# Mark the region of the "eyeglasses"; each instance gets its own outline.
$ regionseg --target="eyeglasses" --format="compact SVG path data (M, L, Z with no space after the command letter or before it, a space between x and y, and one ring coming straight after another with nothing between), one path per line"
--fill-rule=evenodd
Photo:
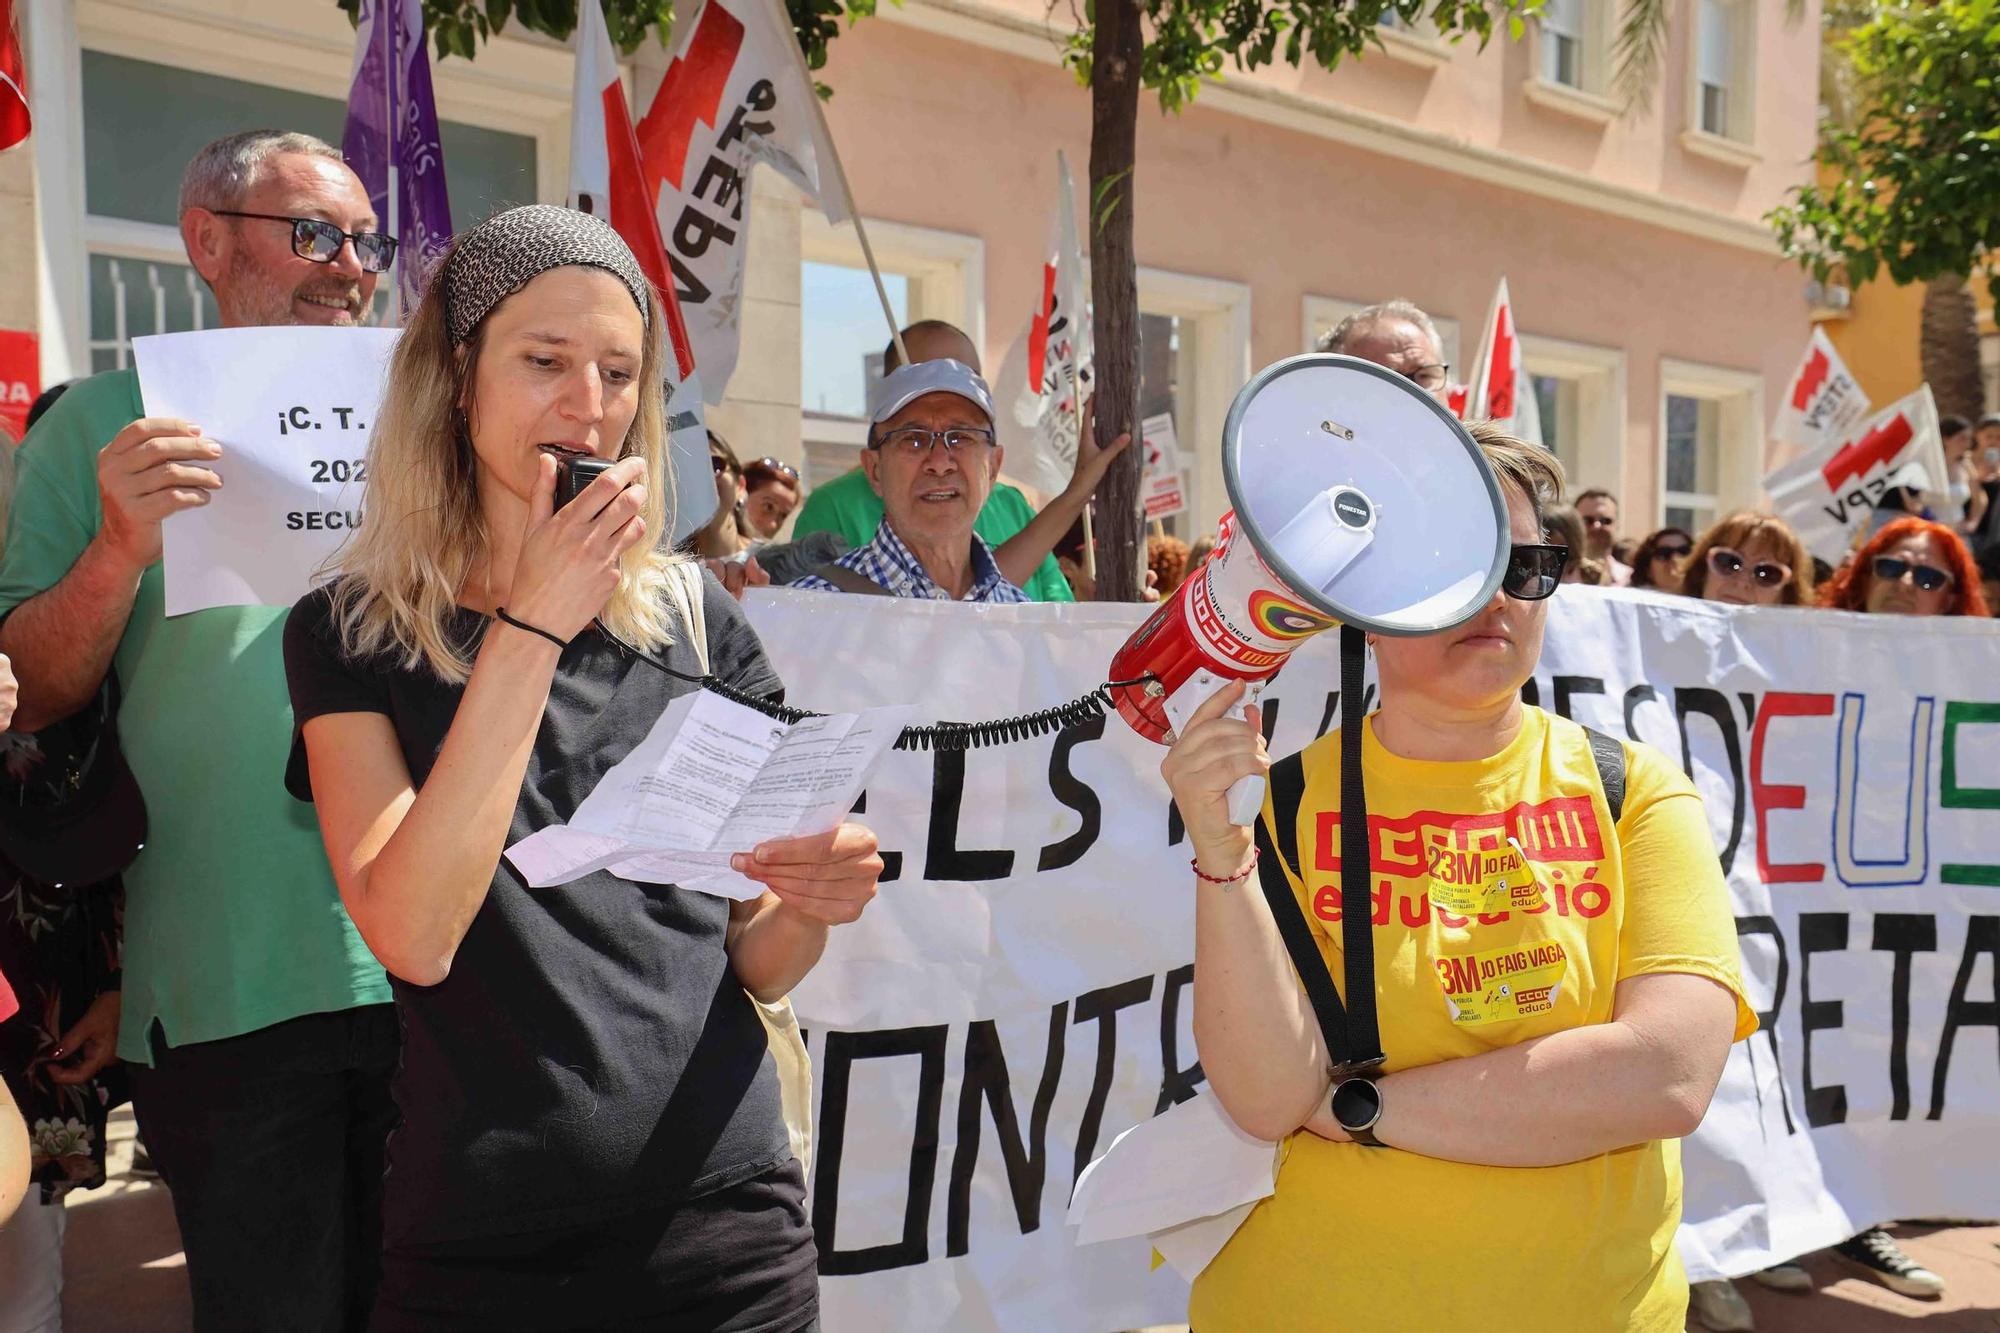
M1615 526L1616 517L1600 515L1582 515L1581 520L1586 527L1609 529Z
M1908 575L1920 591L1933 592L1945 588L1953 581L1952 573L1928 564L1913 562L1903 558L1882 555L1874 558L1872 565L1873 573L1876 578L1891 582L1901 581Z
M316 263L329 264L335 260L344 244L352 241L357 259L364 271L377 274L389 271L399 246L396 238L380 232L346 232L332 223L319 219L228 210L211 210L220 216L288 223L292 229L292 249L297 256Z
M1570 554L1568 546L1541 544L1514 544L1501 583L1502 590L1511 598L1524 601L1536 601L1546 599L1556 591Z
M1676 559L1684 559L1692 553L1692 544L1678 543L1671 544L1663 543L1655 546L1650 557L1655 560Z
M746 471L755 470L761 468L781 475L794 483L799 482L799 473L793 465L771 457L763 457L750 464Z
M711 454L711 461L713 470L716 475L721 475L732 470L728 460L718 454Z
M1406 377L1427 391L1434 392L1443 387L1448 380L1449 363L1431 363L1422 365L1406 373Z
M935 431L915 426L907 426L885 432L869 447L910 456L927 456L935 444L942 443L952 457L968 454L994 443L993 430L967 427L952 427Z
M1714 547L1708 552L1707 561L1709 570L1718 577L1731 578L1742 574L1748 562L1741 554L1730 548ZM1759 561L1749 567L1750 576L1759 587L1776 588L1786 585L1794 573L1789 566L1781 562Z

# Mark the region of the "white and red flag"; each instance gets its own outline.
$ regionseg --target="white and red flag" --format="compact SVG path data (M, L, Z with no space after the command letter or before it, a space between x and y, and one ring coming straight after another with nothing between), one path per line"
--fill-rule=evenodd
M1073 183L1065 155L1059 151L1056 197L1031 317L1001 373L1005 387L1011 387L1013 421L1030 435L1009 447L1010 472L1045 495L1057 495L1069 485L1075 469L1084 403L1088 396L1091 373L1091 335L1087 298L1088 285L1077 226Z
M1949 479L1943 454L1936 408L1927 384L1842 436L1772 472L1763 480L1777 514L1796 529L1814 555L1836 566L1867 527L1878 501L1892 485L1925 491L1933 503L1946 503Z
M1772 425L1772 436L1800 448L1812 450L1846 439L1868 414L1871 401L1848 370L1823 328L1816 326L1800 363L1785 392Z
M778 0L708 0L678 35L673 60L636 134L646 170L646 197L653 202L665 259L692 344L708 402L719 403L738 356L748 220L745 207L750 173L758 162L766 162L817 202L831 224L850 217L844 179L788 14Z
M1526 372L1507 281L1502 277L1475 353L1473 372L1462 416L1468 419L1485 418L1518 438L1538 446L1545 445L1539 407L1531 377Z
M665 368L668 418L675 474L675 539L703 524L714 512L698 359L677 302L669 264L656 218L615 52L597 0L580 0L570 159L569 206L606 219L631 248L641 268L660 293L671 350Z

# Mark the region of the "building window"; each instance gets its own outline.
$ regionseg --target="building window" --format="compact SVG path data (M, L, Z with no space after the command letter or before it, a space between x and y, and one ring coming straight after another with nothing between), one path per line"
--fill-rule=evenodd
M883 372L884 349L889 342L880 300L867 269L808 261L802 265L800 312L801 402L803 411L819 416L865 418L869 392ZM883 273L884 284L899 328L910 323L909 277L896 273Z
M1562 462L1566 474L1573 475L1579 471L1577 451L1579 441L1578 416L1578 385L1575 379L1552 374L1531 374L1542 430L1542 444Z
M1541 76L1550 82L1581 90L1585 87L1585 0L1548 0L1539 18L1541 45Z
M1717 488L1718 458L1720 447L1720 408L1715 401L1669 393L1666 400L1666 423L1663 502L1664 523L1698 534L1718 518Z
M214 301L187 262L178 233L178 194L185 165L206 143L247 126L268 125L303 131L339 145L347 107L336 99L95 51L84 51L82 61L85 194L92 371L127 366L132 336L212 327L217 318ZM537 201L536 139L444 119L440 124L454 224L462 228L503 207ZM378 282L374 310L379 318L393 299L392 282Z
M1754 12L1748 0L1697 0L1692 103L1695 128L1707 134L1747 142L1752 138L1753 120L1752 92L1750 82Z

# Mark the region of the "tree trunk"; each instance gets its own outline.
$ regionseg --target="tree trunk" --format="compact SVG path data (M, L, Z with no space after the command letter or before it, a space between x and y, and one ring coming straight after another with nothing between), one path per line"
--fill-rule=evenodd
M1096 439L1107 442L1138 428L1139 344L1133 193L1143 37L1136 0L1098 0L1092 50L1092 132L1087 213L1092 280ZM1142 450L1134 444L1111 465L1095 496L1096 598L1107 601L1139 601L1145 565L1139 495Z
M1925 287L1921 313L1920 356L1922 372L1931 389L1940 414L1955 414L1975 422L1985 409L1975 301L1963 275L1946 275L1931 280Z

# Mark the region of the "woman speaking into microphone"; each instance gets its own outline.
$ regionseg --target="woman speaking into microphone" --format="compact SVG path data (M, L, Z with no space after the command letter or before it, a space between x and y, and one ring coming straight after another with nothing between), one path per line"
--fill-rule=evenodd
M818 960L830 924L854 920L873 893L881 867L872 834L856 825L740 851L735 867L769 891L747 904L599 872L553 888L531 889L501 857L505 846L562 821L704 671L755 695L775 692L779 681L733 601L660 544L668 525L661 305L623 241L601 220L543 205L500 213L456 240L399 343L369 453L367 518L329 585L301 600L285 631L289 684L301 735L289 781L314 802L345 909L392 978L405 1046L393 1089L402 1118L388 1145L382 1282L372 1328L797 1330L817 1324L816 1255L758 1001L783 997ZM567 505L555 506L558 460L616 460Z
M1732 1043L1756 1028L1742 995L1734 921L1701 800L1680 770L1647 746L1594 740L1582 727L1523 703L1564 556L1543 543L1542 507L1563 491L1554 457L1475 424L1472 430L1502 485L1515 546L1500 590L1476 617L1451 631L1417 638L1373 637L1381 708L1366 720L1362 759L1374 870L1372 936L1383 1065L1339 1073L1273 911L1303 912L1324 971L1342 982L1339 733L1324 736L1273 781L1262 818L1275 838L1229 822L1226 794L1236 780L1270 770L1256 719L1227 718L1242 689L1232 685L1195 714L1163 764L1196 856L1195 1029L1207 1077L1230 1115L1247 1132L1285 1144L1276 1185L1194 1284L1190 1323L1200 1333L1298 1327L1376 1332L1456 1327L1679 1333L1688 1290L1673 1244L1682 1204L1678 1142L1702 1120ZM1259 893L1260 841L1291 892Z

